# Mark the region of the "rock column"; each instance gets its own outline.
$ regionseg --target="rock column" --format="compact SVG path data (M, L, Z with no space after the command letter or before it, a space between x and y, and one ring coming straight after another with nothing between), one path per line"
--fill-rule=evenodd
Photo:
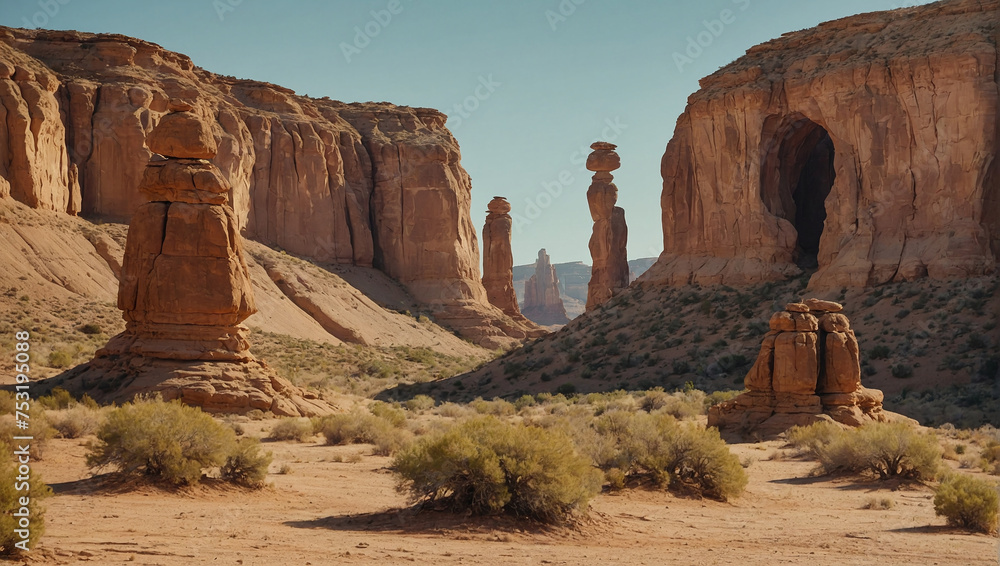
M488 206L488 214L483 230L483 282L489 302L514 319L523 319L513 285L513 262L511 246L512 219L509 213L512 207L504 197L494 197Z
M145 170L139 188L148 202L140 206L131 219L120 277L118 304L126 321L126 330L109 341L93 360L66 373L63 386L79 394L86 393L101 402L127 402L137 395L159 394L166 400L176 399L211 412L246 413L257 409L283 416L309 416L327 414L335 408L314 393L298 388L252 356L243 321L256 311L251 282L234 213L228 205L229 184L219 169L209 161L216 153L216 143L208 127L185 102L172 100L169 107L173 112L164 116L145 141L154 155Z
M123 262L118 304L127 323L125 337L132 342L120 344L129 353L154 358L192 360L248 361L252 358L242 322L256 311L248 269L243 254L241 238L233 211L227 204L230 186L218 167L208 161L216 155L216 143L207 125L191 112L189 106L178 104L173 112L165 116L146 140L150 150L164 158L151 160L144 173L139 189L149 202L139 207L132 219Z
M614 294L628 286L630 273L627 261L627 229L624 210L616 206L618 191L611 172L620 167L620 158L615 151L616 145L605 142L596 142L590 146L594 150L588 157L586 167L595 173L587 193L589 206L594 225L593 233L589 243L592 259L592 272L588 290L587 311L593 310L611 298Z

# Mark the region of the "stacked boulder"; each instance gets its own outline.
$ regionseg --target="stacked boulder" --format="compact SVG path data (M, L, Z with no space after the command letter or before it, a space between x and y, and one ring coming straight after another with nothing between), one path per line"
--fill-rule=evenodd
M118 303L126 323L125 331L111 339L94 360L69 372L69 386L103 401L127 401L139 394L159 393L165 400L177 399L213 412L244 413L255 409L291 416L331 413L332 407L315 395L303 390L278 376L253 357L243 321L256 312L251 281L235 216L228 204L230 185L218 167L209 161L216 153L216 142L208 126L187 103L173 99L169 110L146 140L154 156L146 167L139 189L148 201L139 207L131 220L121 272Z
M618 191L611 172L620 167L620 157L615 151L616 145L605 142L596 142L590 146L594 151L588 156L586 167L595 173L587 193L589 207L594 224L593 232L589 244L593 262L586 307L587 311L593 310L611 298L615 294L629 285L630 273L627 258L627 228L624 209L616 206Z
M868 389L862 386L858 342L841 304L810 298L804 302L787 304L785 310L774 314L770 320L770 331L765 335L758 358L745 379L747 392L728 402L712 407L709 412L709 425L725 430L769 436L780 433L795 425L806 425L819 420L832 420L848 426L859 426L867 422L888 420L890 415L882 410L883 395L881 391Z

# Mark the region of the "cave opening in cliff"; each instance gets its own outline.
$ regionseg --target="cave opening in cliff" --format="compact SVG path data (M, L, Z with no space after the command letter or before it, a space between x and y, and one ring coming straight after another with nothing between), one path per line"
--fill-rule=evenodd
M765 124L761 188L761 197L770 212L791 222L797 233L796 247L793 253L794 260L803 268L817 267L817 259L826 216L825 202L833 186L835 178L834 158L835 148L831 137L825 128L801 115L795 115L782 119L776 119Z

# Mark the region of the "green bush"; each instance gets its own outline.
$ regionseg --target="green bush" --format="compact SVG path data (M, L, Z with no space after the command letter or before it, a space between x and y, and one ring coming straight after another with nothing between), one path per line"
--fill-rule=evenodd
M76 404L76 401L68 391L60 387L54 387L49 394L38 398L38 403L42 406L47 409L55 410L66 409Z
M427 395L420 394L405 402L404 405L408 411L419 412L429 410L435 407L436 403L435 399Z
M102 333L102 328L99 324L95 323L87 323L79 327L80 332L89 335L97 335Z
M896 364L891 367L891 373L893 377L902 379L909 378L913 376L913 370L912 366L905 364Z
M256 438L246 437L238 440L226 458L225 463L220 467L221 478L237 485L253 488L258 488L263 486L272 457L271 452L262 452L260 441Z
M825 473L849 472L854 473L870 473L882 479L897 478L917 480L931 480L935 478L941 465L942 449L934 436L920 433L911 425L904 423L876 423L867 424L856 429L843 431L824 444L818 446L814 449Z
M794 426L785 433L788 442L801 452L816 457L818 453L818 449L830 443L844 431L843 427L833 422L823 420L807 426Z
M936 514L945 516L949 525L989 534L997 531L998 521L998 508L1000 500L994 485L987 481L959 473L955 473L942 481L935 491L934 506Z
M369 410L372 414L389 422L395 427L401 427L406 423L407 416L404 410L382 401L375 401L369 406Z
M595 463L604 470L621 469L627 477L650 480L656 485L724 500L739 496L745 489L748 479L737 457L731 453L716 428L704 429L692 423L681 423L669 414L633 414L622 411L605 413L595 423L595 429L603 440L600 451L596 451Z
M49 417L49 421L59 436L63 438L74 439L93 434L97 431L102 421L102 416L100 412L82 405L77 405L60 414Z
M371 444L375 446L374 453L378 455L390 455L405 446L409 441L409 435L406 431L396 427L386 419L357 411L349 414L332 415L321 419L319 429L325 438L328 445Z
M396 456L392 466L400 481L400 488L408 490L415 500L442 502L455 511L479 514L505 513L547 522L557 522L576 512L585 510L589 501L600 489L602 474L593 468L585 458L576 453L569 438L559 432L520 424L507 424L493 417L479 417L456 425L444 431L422 439Z
M142 474L169 484L194 484L199 481L203 469L222 465L232 452L236 437L232 429L216 421L199 409L174 402L167 403L160 400L142 400L127 404L111 411L97 433L98 442L92 446L87 458L88 466L95 468L112 467L123 474Z
M890 355L891 351L888 346L884 345L875 345L868 353L868 357L873 360L883 359L887 359Z
M61 349L57 349L50 352L47 357L47 366L54 368L66 368L73 364L73 357L71 353Z
M17 490L16 487L22 487L16 479L19 473L10 451L4 449L4 453L0 458L0 518L0 555L10 555L24 553L16 544L23 540L14 530L25 528L21 518L12 515L20 510L20 497L29 497L27 527L29 531L26 547L32 550L44 531L44 509L41 504L44 499L52 495L51 489L43 483L41 477L33 471L26 490Z
M307 442L314 434L313 426L310 421L299 418L290 417L279 420L272 428L267 438L271 440L293 440L299 442Z

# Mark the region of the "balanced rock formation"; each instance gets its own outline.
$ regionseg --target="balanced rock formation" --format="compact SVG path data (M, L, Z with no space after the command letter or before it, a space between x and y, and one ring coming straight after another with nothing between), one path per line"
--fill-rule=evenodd
M175 399L213 411L243 413L257 409L288 416L325 414L333 409L316 396L271 373L251 355L243 321L256 312L251 281L235 216L227 203L230 186L216 165L209 162L218 149L207 125L184 102L170 102L171 110L146 139L155 155L146 168L138 189L148 200L133 214L121 269L118 300L127 328L97 352L97 358L68 377L78 389L96 390L98 400L129 400L137 394L158 393L168 400Z
M325 98L316 100L272 84L217 75L196 67L189 58L145 41L124 36L0 27L0 124L0 198L8 196L31 207L127 223L145 200L136 190L153 151L148 136L168 114L170 99L184 99L205 124L217 150L211 160L228 184L228 197L239 231L248 238L315 262L377 268L402 284L433 318L474 342L490 349L517 344L529 329L490 305L481 282L477 230L471 219L471 180L461 164L460 146L445 126L446 115L433 109L400 107L385 103L346 104ZM208 154L199 145L198 158Z
M758 358L745 379L745 386L749 391L730 401L712 407L709 412L709 426L715 426L723 430L769 436L780 433L795 425L806 425L819 420L830 419L848 426L859 426L867 422L889 420L893 415L882 410L883 395L881 391L868 389L862 386L858 341L847 317L841 313L843 306L835 302L810 299L801 303L791 303L771 317L769 332L765 334Z
M505 198L497 196L488 205L488 213L483 230L483 283L489 302L510 317L531 327L536 326L521 313L513 284L513 258L511 245L512 231L512 219L510 215L511 206Z
M594 225L593 232L589 245L593 263L587 298L586 309L590 311L604 303L620 290L628 287L630 280L630 272L627 260L627 229L624 210L615 206L619 192L610 173L620 167L620 158L615 151L616 145L604 142L596 142L590 146L594 151L588 156L586 167L595 173L587 193L589 206Z
M1000 252L1000 147L997 38L1000 31L1000 0L947 0L914 7L855 16L789 34L749 49L743 57L702 80L679 119L662 160L663 191L661 198L664 253L642 281L675 284L742 284L782 278L799 272L798 264L818 268L810 287L867 286L928 276L934 278L973 277L993 272Z
M523 307L521 311L529 320L541 325L563 325L569 322L564 305L560 296L559 281L554 268L551 264L545 249L540 249L535 266L535 273L528 280L525 285L525 298Z

